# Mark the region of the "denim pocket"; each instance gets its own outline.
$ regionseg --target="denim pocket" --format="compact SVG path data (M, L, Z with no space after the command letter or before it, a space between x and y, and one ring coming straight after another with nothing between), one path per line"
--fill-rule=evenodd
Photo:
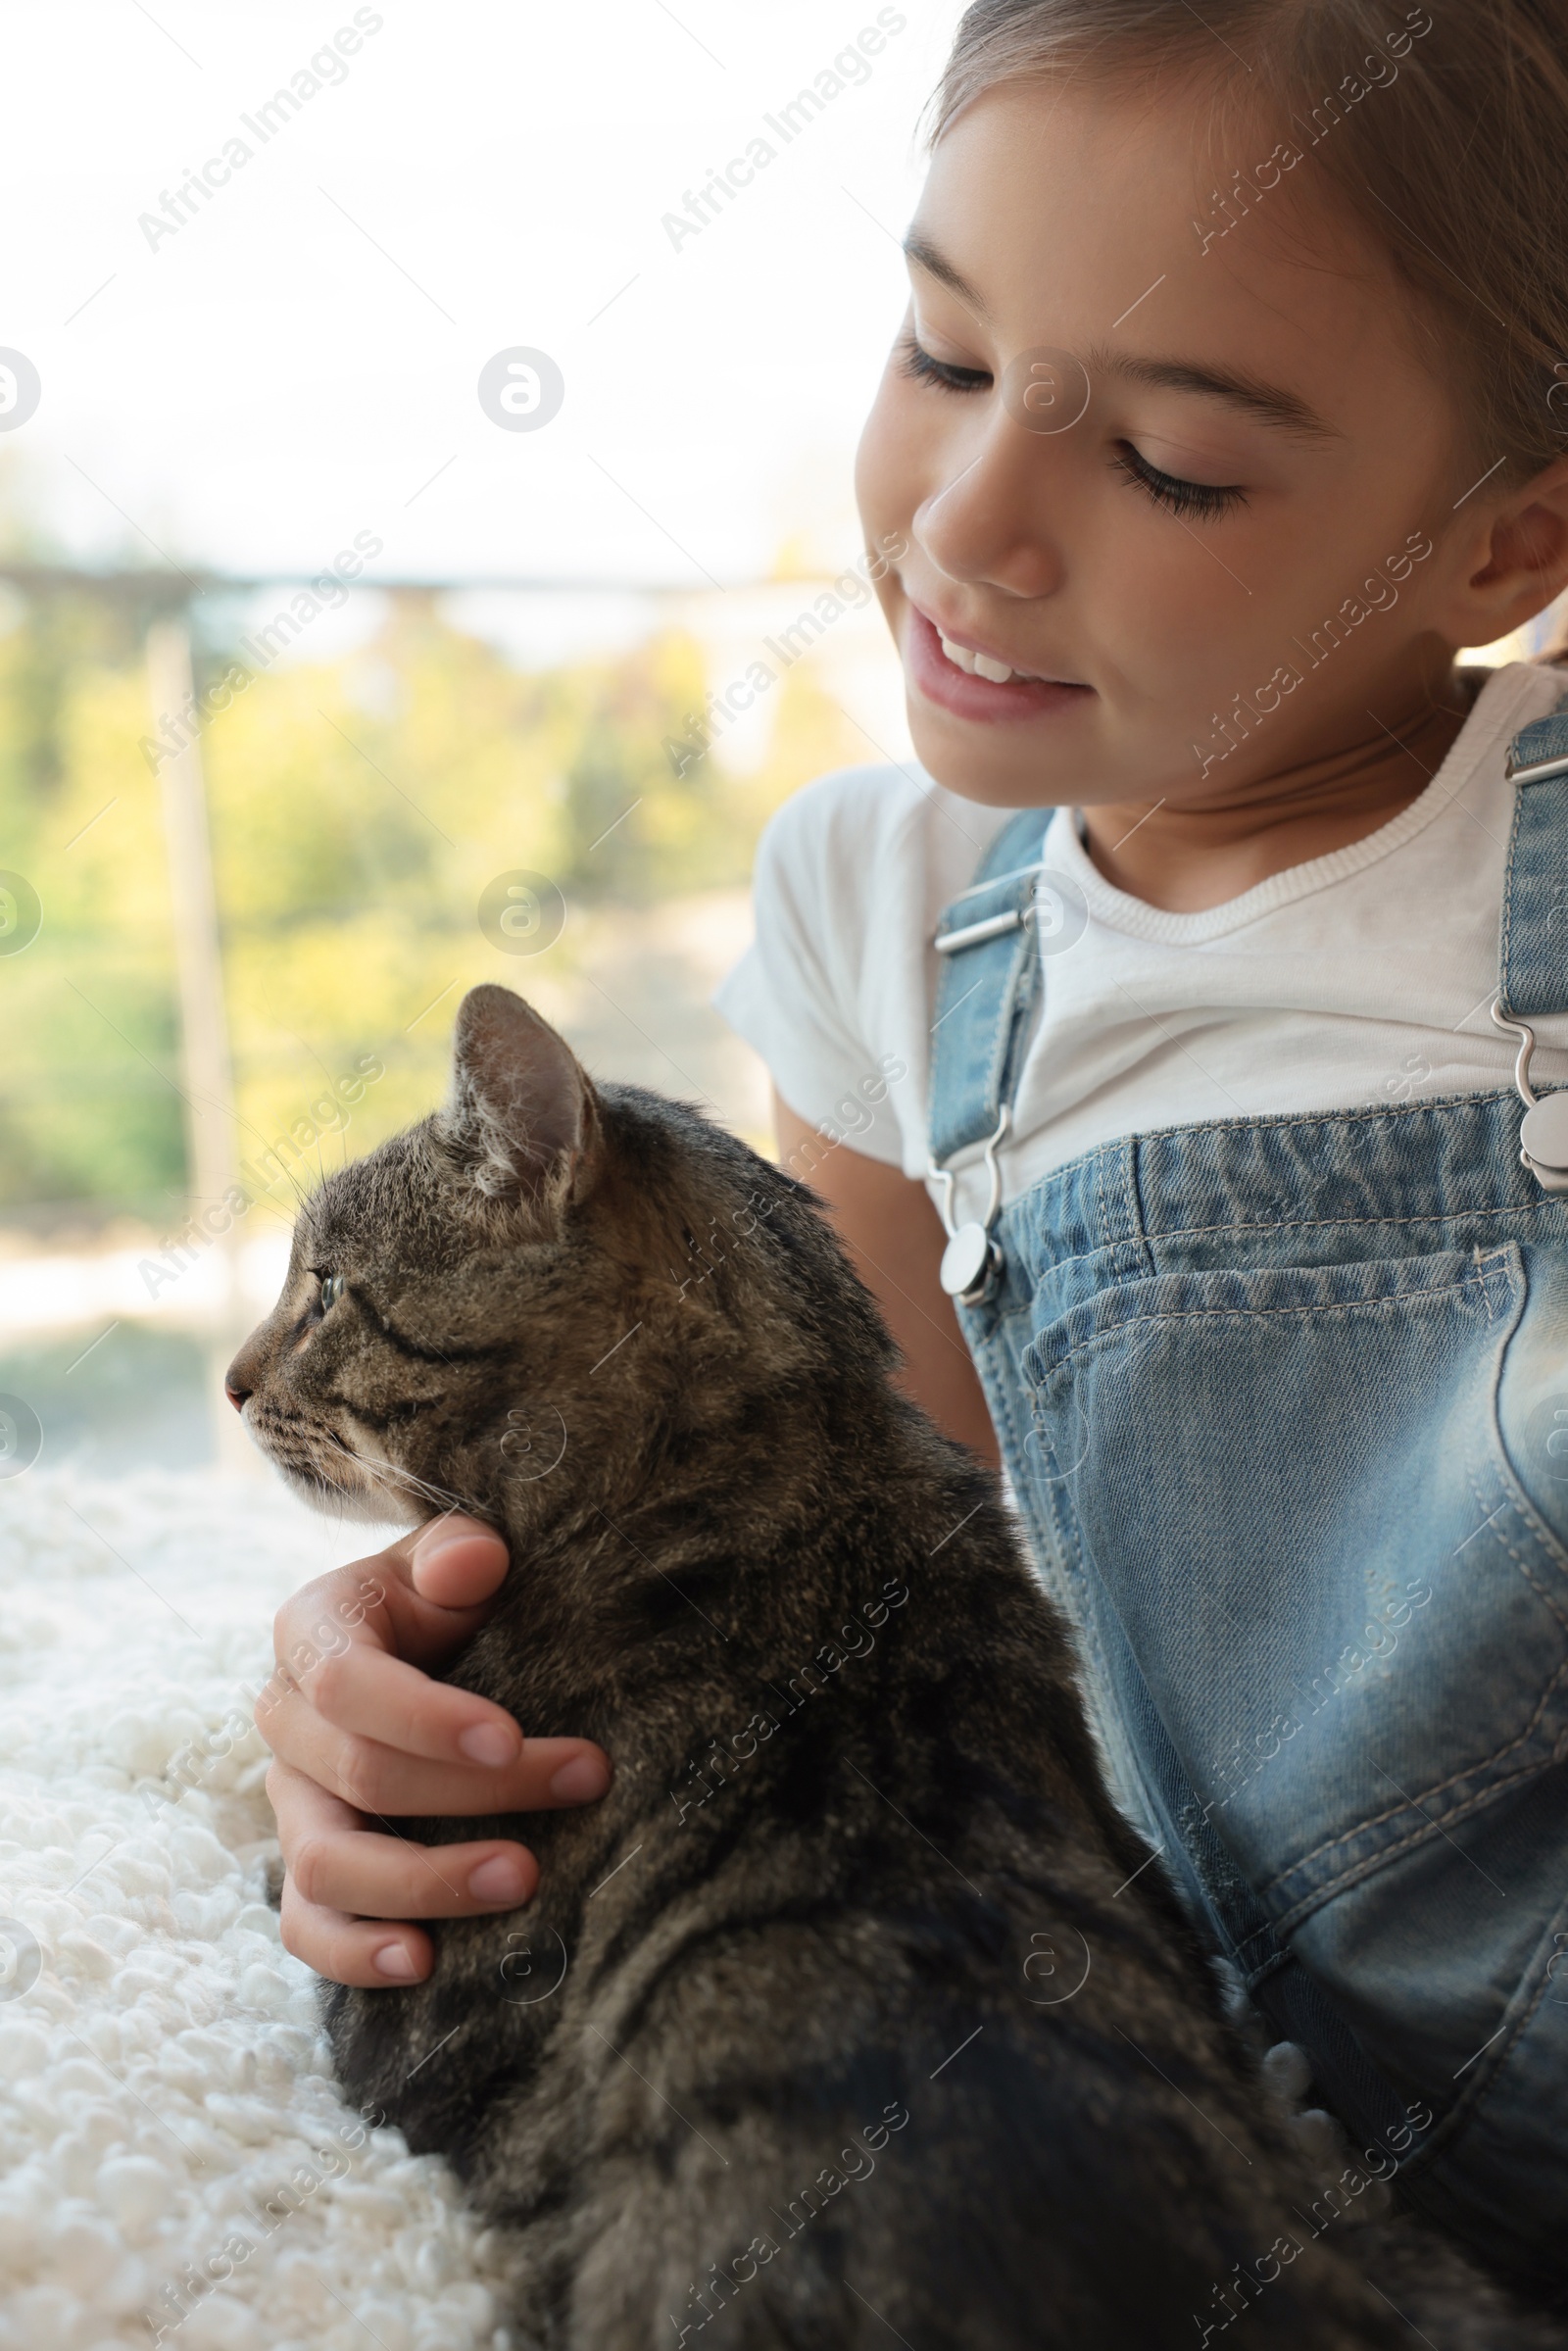
M1549 1763L1567 1729L1568 1562L1518 1484L1497 1434L1496 1394L1503 1359L1526 1303L1524 1259L1512 1244L1492 1250L1313 1266L1176 1273L1112 1285L1036 1334L1024 1355L1042 1468L1073 1524L1090 1607L1112 1612L1195 1794L1283 1935L1324 1902L1415 1847L1447 1837Z

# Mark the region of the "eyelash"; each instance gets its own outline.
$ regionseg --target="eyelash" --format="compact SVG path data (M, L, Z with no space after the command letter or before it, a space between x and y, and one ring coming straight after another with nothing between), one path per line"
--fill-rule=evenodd
M1200 484L1164 472L1149 463L1131 443L1121 442L1110 462L1130 485L1141 487L1152 502L1179 517L1191 515L1212 520L1248 502L1242 487ZM957 367L937 360L920 346L911 333L905 336L900 345L900 367L908 379L965 395L988 388L994 379L988 370Z
M949 391L968 393L989 387L993 379L989 371L953 367L937 360L920 346L912 333L906 333L899 346L901 367L904 373L912 380L936 385Z
M1151 465L1131 443L1121 442L1110 462L1129 484L1142 487L1152 500L1178 517L1190 514L1201 519L1215 519L1248 502L1242 487L1200 484L1168 474Z

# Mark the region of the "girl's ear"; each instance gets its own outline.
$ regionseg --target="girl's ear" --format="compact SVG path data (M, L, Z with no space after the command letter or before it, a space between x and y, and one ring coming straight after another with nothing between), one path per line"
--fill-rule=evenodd
M460 1006L455 1032L452 1093L435 1125L441 1140L468 1166L477 1189L491 1197L566 1197L583 1189L597 1160L601 1132L592 1083L567 1045L521 998L496 984L472 988Z
M1568 459L1556 461L1494 508L1491 531L1480 562L1467 578L1463 589L1475 614L1464 642L1478 646L1494 642L1532 618L1568 587Z

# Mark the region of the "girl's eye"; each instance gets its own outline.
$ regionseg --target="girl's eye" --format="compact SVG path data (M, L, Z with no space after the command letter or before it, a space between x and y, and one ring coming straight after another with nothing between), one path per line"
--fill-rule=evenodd
M346 1283L342 1277L335 1275L327 1275L321 1279L319 1298L320 1310L325 1314L343 1294L346 1288Z
M1201 519L1213 519L1248 502L1242 487L1199 484L1165 472L1152 465L1130 442L1119 442L1111 463L1129 482L1139 485L1155 503L1180 517L1190 514Z
M948 391L967 393L989 388L993 380L990 371L954 366L937 360L920 346L911 331L906 331L897 347L901 370L912 381L934 384Z

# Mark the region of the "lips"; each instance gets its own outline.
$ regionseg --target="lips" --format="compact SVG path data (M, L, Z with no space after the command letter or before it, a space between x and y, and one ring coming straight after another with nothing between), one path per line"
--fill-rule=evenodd
M1074 681L1053 679L1017 670L998 655L948 636L916 606L910 603L905 650L908 681L926 699L959 717L986 722L1028 719L1079 707L1094 690Z

